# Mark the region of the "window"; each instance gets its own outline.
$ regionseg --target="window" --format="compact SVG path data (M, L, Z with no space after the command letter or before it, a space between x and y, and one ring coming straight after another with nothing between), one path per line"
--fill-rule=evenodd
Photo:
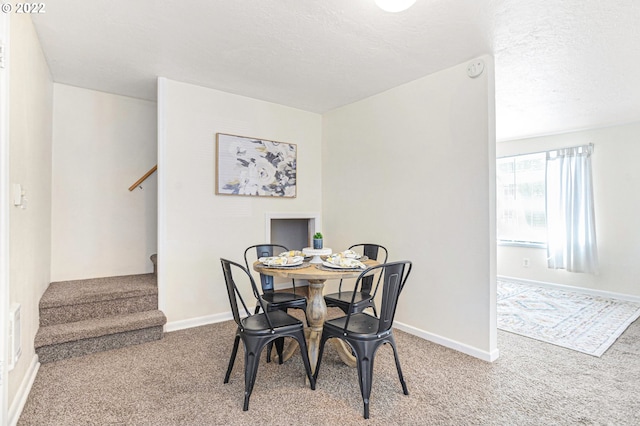
M497 237L499 242L538 246L544 246L546 242L545 181L546 153L532 154L501 158L497 160L497 193Z

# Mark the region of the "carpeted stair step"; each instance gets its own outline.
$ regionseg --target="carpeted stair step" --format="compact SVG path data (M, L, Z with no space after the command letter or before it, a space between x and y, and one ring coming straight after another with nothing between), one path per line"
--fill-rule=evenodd
M163 326L166 322L166 316L158 310L137 312L107 317L98 318L40 327L36 335L34 344L41 363L45 363L88 354L161 339L163 335Z
M157 254L152 254L150 257L151 262L152 260L153 266L153 274L156 275L157 275Z
M51 283L40 300L40 327L46 327L58 324L71 323L96 318L108 317L116 315L147 311L158 310L157 295L157 278L155 274L141 274L80 280L56 282Z
M40 327L36 335L34 344L41 363L45 363L162 339L166 317L158 308L157 276L152 273L147 274L120 276L58 282L51 283L40 300Z

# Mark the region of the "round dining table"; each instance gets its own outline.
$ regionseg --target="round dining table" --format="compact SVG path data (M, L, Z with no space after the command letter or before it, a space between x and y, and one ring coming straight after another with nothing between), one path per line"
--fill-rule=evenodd
M261 274L290 279L303 279L309 282L306 313L307 322L308 326L306 330L307 344L311 370L315 372L319 351L319 346L323 327L327 314L327 308L323 293L326 280L356 278L362 273L364 269L340 269L332 268L319 264L303 263L302 265L287 267L267 267L257 260L253 265L253 269ZM356 367L356 361L349 347L340 339L332 339L333 344L343 362L352 367ZM285 349L283 353L283 360L289 359L298 346L293 340ZM379 265L375 260L367 259L362 262L368 267Z

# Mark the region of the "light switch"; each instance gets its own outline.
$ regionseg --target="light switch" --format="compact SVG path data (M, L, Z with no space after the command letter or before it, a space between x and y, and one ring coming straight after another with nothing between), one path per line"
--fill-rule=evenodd
M23 195L24 195L22 187L20 184L13 184L13 202L14 206L21 206L23 203Z
M22 189L20 184L13 184L13 204L18 207L21 203L22 199Z

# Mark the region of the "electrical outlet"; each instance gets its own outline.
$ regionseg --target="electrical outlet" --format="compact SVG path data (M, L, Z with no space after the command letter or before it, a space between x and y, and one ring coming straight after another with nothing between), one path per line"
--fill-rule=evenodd
M528 258L523 258L522 262L522 266L526 268L528 268L530 265L530 259Z
M8 369L11 370L15 367L21 354L21 317L20 313L21 309L21 304L13 303L10 308L9 321L9 343L10 351L9 349Z

